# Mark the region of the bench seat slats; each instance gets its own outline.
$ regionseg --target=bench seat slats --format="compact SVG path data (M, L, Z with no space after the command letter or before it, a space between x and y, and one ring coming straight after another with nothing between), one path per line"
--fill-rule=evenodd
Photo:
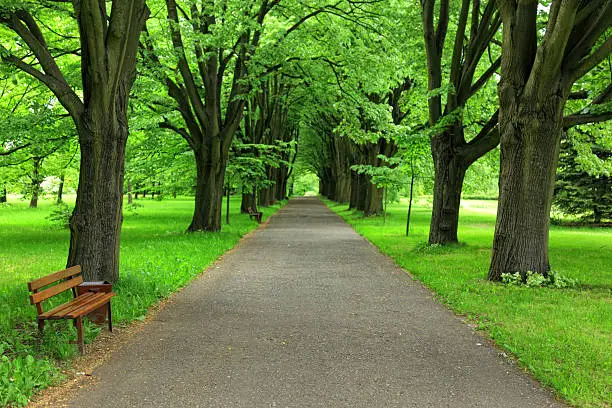
M66 318L74 318L85 315L102 306L108 303L113 296L116 294L112 292L110 293L97 293L95 297L91 301L86 304L74 309L65 315Z
M84 282L82 276L78 276L68 280L37 293L35 293L30 296L31 304L36 304L65 291L75 287Z
M71 300L52 309L39 315L41 319L54 319L62 318L66 313L66 309L71 309L75 306L81 305L86 303L91 300L90 298L96 294L92 292L88 292L76 298L71 299Z
M100 293L88 292L66 303L39 315L39 320L56 320L69 318L70 319L86 315L87 314L108 302L115 294L113 293Z
M28 283L28 287L29 291L33 291L41 288L57 281L68 278L81 273L81 267L82 266L78 265L49 275L35 280Z
M41 319L47 319L51 316L56 316L60 313L66 309L71 307L77 304L81 304L87 302L94 293L92 292L88 292L76 298L74 298L67 302L45 312L39 315Z

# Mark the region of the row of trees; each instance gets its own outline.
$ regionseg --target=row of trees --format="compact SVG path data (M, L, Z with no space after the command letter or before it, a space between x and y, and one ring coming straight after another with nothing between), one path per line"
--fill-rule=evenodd
M384 211L385 188L400 183L414 185L415 177L432 171L434 199L429 244L457 243L459 204L466 174L499 145L501 150L499 207L489 279L498 280L503 272L534 270L546 274L549 270L547 250L549 216L561 137L569 128L610 119L612 87L606 62L612 43L606 33L610 26L612 7L610 0L496 1L409 0L397 2L339 0L308 2L293 0L230 0L203 2L192 0L88 0L58 1L0 0L1 50L6 86L7 113L44 127L40 132L25 123L17 124L0 151L0 155L40 165L46 154L73 153L70 142L76 133L80 160L77 202L70 222L71 238L68 265L81 264L88 279L117 280L123 192L151 190L169 180L195 192L195 207L188 231L220 231L221 215L223 193L236 188L243 193L243 210L285 198L294 161L319 175L321 193L372 216ZM13 100L30 100L33 94L41 95L38 107ZM129 127L132 134L125 167ZM14 154L29 152L20 159Z
M326 13L341 15L360 13L347 1L311 5L297 1L280 4L279 0L209 2L143 1L19 1L0 1L0 22L3 27L1 57L6 66L29 75L54 95L47 106L60 105L73 122L77 134L80 151L78 194L70 223L71 235L68 265L82 264L87 279L115 281L118 277L119 243L124 182L124 168L130 109L139 110L129 103L137 77L144 92L136 96L137 101L155 113L157 125L183 136L195 158L196 172L195 210L189 231L220 230L225 174L234 139L239 132L247 137L286 138L290 131L286 112L264 112L263 104L250 105L271 80L269 76L280 70L288 58L292 34L313 17ZM243 119L247 110L251 116L259 115L264 122L277 121L274 132L247 135ZM288 169L267 166L266 171L280 173L274 178L286 182ZM275 89L271 104L283 96L283 90ZM23 147L5 145L3 153ZM158 17L149 19L151 8Z
M322 118L314 127L326 150L320 157L316 170L322 180L322 192L337 201L349 201L333 189L351 169L355 179L362 163L372 168L364 177L383 172L374 170L382 166L400 169L406 155L404 150L399 160L383 159L403 150L400 133L411 134L412 138L428 134L434 170L433 207L429 239L430 244L456 243L461 192L466 172L471 165L499 145L501 150L499 205L489 280L499 280L502 273L535 271L545 274L550 270L548 255L548 237L550 213L561 138L573 126L606 121L611 118L610 99L612 95L611 72L607 63L612 46L606 31L610 28L612 4L606 1L554 1L550 2L476 1L463 0L460 4L445 1L421 0L422 46L425 52L428 114L425 124L412 115L409 128L388 129L389 124L402 124L392 117L374 126L363 115L359 120L362 131L371 135L379 149L364 160L354 154L366 146L355 133L334 125L347 117ZM359 85L352 88L360 110L366 110L367 102L380 103ZM389 82L386 88L391 95L404 85L396 79ZM350 206L364 210L365 215L380 211L380 207L356 206L351 199ZM424 80L422 71L412 75L417 84ZM344 76L340 88L346 90L351 79ZM606 189L604 176L599 181L602 197ZM351 148L339 148L347 135ZM391 114L401 112L401 108L390 108ZM419 92L410 96L411 105L418 105L413 99ZM321 124L332 124L333 130L323 128ZM337 154L346 150L349 155Z

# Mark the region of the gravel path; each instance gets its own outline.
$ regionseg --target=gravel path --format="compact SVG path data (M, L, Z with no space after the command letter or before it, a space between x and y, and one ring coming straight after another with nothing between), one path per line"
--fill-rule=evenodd
M507 362L470 328L434 300L428 292L357 234L350 227L315 198L294 199L262 228L247 238L213 268L176 296L134 340L93 373L98 381L78 391L68 406L74 407L455 407L561 407L549 394Z

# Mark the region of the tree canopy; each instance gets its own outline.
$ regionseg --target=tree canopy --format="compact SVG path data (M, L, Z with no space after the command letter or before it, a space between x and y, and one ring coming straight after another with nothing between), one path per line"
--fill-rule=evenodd
M498 280L502 272L549 272L547 245L549 216L555 191L557 207L571 213L592 213L595 220L610 214L602 194L588 201L584 192L609 177L612 80L610 27L612 4L609 0L496 1L492 0L364 0L236 0L22 1L0 0L0 108L4 125L0 135L0 199L18 192L34 200L45 177L56 177L59 202L65 182L78 193L70 224L72 238L67 265L82 263L87 277L116 281L123 197L193 195L195 210L187 231L220 231L223 195L229 193L242 194L242 211L287 198L296 179L312 173L319 179L319 193L370 216L384 213L384 203L399 194L425 193L433 197L429 244L450 244L460 242L459 215L461 194L500 196L498 224L489 279ZM585 205L574 205L576 194L585 196ZM530 242L529 251L514 242Z

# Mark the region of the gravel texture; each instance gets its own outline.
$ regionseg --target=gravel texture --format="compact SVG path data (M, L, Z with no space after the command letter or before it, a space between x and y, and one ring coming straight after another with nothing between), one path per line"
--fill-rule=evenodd
M249 236L200 278L172 298L171 302L131 342L92 373L97 380L75 392L69 407L488 407L561 407L550 394L523 374L468 326L433 299L429 292L359 235L315 198L292 199L268 224Z

